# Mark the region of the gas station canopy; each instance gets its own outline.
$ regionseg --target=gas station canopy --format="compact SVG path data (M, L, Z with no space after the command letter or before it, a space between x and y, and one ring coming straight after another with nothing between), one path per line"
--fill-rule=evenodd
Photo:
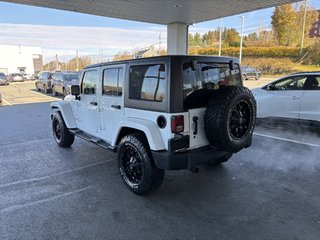
M209 20L216 19L224 17L284 4L288 3L297 2L297 0L65 0L13 0L8 2L58 9L116 18L139 21L167 25L171 23L183 23L188 25Z
M108 17L160 24L167 25L167 53L173 55L187 54L188 50L188 26L195 23L221 18L238 14L298 1L299 0L14 0L6 2L37 6L77 12Z

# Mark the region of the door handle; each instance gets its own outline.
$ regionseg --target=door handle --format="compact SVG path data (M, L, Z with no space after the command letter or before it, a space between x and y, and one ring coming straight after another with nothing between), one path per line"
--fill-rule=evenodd
M121 106L119 105L111 105L111 108L117 109L121 109Z
M300 100L300 97L294 96L291 98L294 100Z
M193 135L197 135L198 131L198 117L196 116L194 116L193 119L194 126Z
M94 102L90 102L91 105L97 106L98 104L99 103L92 101Z

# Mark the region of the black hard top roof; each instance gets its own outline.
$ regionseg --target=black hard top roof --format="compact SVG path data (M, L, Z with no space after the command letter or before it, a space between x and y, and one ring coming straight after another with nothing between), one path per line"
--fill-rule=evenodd
M144 58L131 59L127 60L115 61L106 62L97 64L90 65L85 67L84 69L88 69L93 68L106 66L119 64L134 63L144 62L149 60L151 61L155 61L159 60L159 61L170 58L185 58L201 60L201 61L206 60L214 62L220 62L218 61L225 62L229 62L230 60L234 60L236 64L240 61L236 58L221 56L215 56L195 55L163 55L165 56L160 56Z

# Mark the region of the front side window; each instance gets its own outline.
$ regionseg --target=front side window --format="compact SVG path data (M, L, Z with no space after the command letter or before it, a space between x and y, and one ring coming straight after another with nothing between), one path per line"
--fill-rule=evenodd
M156 64L152 65L146 65L132 66L130 69L129 86L130 84L129 93L129 99L146 100L151 101L160 102L164 101L166 94L165 88L166 84L166 73L164 64Z
M81 86L81 92L86 95L91 95L96 94L98 79L98 71L96 70L92 70L84 73L83 80Z
M273 86L272 90L303 90L304 88L305 83L307 79L307 77L305 76L294 76L296 77L292 77L286 78L275 83Z
M121 68L111 68L113 69L108 69L104 70L103 75L103 95L116 96L122 96L123 76L123 69Z
M62 81L66 81L79 80L79 74L75 73L68 73L61 75L61 79Z

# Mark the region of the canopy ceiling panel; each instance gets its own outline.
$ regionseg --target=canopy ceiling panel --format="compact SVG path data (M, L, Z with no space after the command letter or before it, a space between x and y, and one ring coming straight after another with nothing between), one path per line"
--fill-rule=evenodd
M182 0L99 0L15 0L6 2L30 5L85 13L90 14L116 18L161 24L167 24L177 22L191 24L247 12L275 6L293 2L297 2L297 0Z

